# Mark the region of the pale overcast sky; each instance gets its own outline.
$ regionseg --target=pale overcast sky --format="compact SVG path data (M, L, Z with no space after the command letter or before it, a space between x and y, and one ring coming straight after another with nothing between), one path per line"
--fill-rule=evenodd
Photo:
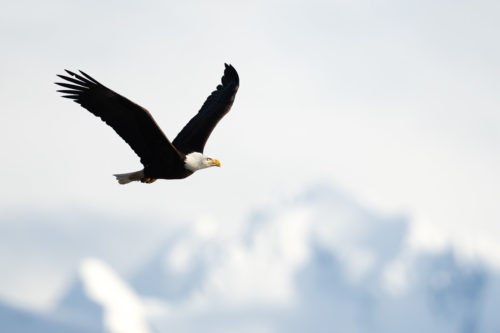
M2 153L0 207L4 212L89 210L112 214L128 214L191 219L208 216L229 221L276 198L287 198L311 183L330 182L368 206L387 215L406 215L411 222L412 240L416 246L439 247L451 242L467 256L477 256L500 268L500 231L498 201L500 194L500 112L500 45L498 41L500 5L497 1L318 1L217 1L213 2L57 1L3 1L0 16L1 57L0 66L0 149ZM221 160L223 168L204 170L185 180L119 186L111 174L138 170L142 167L131 149L106 125L73 102L60 98L53 83L64 69L82 69L102 83L148 109L171 140L220 82L224 62L234 64L242 82L232 110L219 124L208 142L206 153Z

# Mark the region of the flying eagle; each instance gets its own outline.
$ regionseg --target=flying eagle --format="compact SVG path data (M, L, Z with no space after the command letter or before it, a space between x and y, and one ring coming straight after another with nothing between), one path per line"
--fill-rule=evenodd
M158 179L181 179L189 176L198 170L213 166L221 167L220 160L203 155L204 147L208 138L219 121L230 110L239 86L239 77L233 66L226 64L221 82L206 100L200 110L185 126L171 143L147 110L101 84L90 76L80 70L81 75L65 70L71 77L60 75L56 75L68 82L57 82L56 84L68 89L57 90L65 95L61 96L71 99L111 126L114 130L134 151L139 157L145 169L134 172L114 175L120 184L126 184L133 181L140 181L144 183L151 183Z

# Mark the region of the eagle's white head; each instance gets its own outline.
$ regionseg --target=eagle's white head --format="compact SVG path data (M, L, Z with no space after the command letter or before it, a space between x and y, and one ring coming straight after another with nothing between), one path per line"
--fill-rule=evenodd
M216 166L220 167L221 165L220 161L217 159L206 156L198 152L194 152L187 155L186 154L185 163L185 168L193 172L202 169L214 166Z

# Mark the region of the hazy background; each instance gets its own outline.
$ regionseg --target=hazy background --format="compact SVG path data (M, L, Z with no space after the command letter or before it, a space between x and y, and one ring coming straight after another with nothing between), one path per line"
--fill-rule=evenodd
M337 1L192 1L180 2L84 1L0 1L0 107L1 184L0 189L0 302L10 309L0 316L8 321L24 311L43 320L68 321L73 328L107 323L99 316L76 320L66 312L88 313L88 307L74 307L93 284L110 276L122 279L135 294L133 304L148 303L136 332L162 331L194 332L192 317L207 331L291 332L290 318L303 318L303 328L317 322L316 332L337 326L345 332L409 330L385 318L428 315L428 328L447 331L435 322L449 324L453 332L495 331L500 325L492 313L499 295L500 244L499 171L500 5L497 1ZM172 140L220 81L224 62L233 64L240 74L240 88L231 112L217 125L204 152L221 160L222 168L202 171L185 180L119 186L111 174L138 170L142 167L133 152L110 128L73 102L59 98L54 83L63 69L84 70L103 84L150 110L168 137ZM451 296L422 296L428 285L451 288ZM184 273L178 275L157 271L165 262ZM434 299L447 315L435 317ZM105 304L91 297L99 310L109 314ZM104 325L109 332L127 332L113 326ZM463 312L475 318L462 324ZM434 281L427 272L438 272ZM450 310L446 303L461 305ZM224 312L236 308L238 314Z

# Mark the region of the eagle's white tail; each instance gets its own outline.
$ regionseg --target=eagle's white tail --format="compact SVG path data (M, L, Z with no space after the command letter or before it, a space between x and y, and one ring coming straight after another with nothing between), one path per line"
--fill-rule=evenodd
M127 184L133 181L140 181L143 179L144 175L144 170L134 172L121 174L114 174L114 175L120 184Z

